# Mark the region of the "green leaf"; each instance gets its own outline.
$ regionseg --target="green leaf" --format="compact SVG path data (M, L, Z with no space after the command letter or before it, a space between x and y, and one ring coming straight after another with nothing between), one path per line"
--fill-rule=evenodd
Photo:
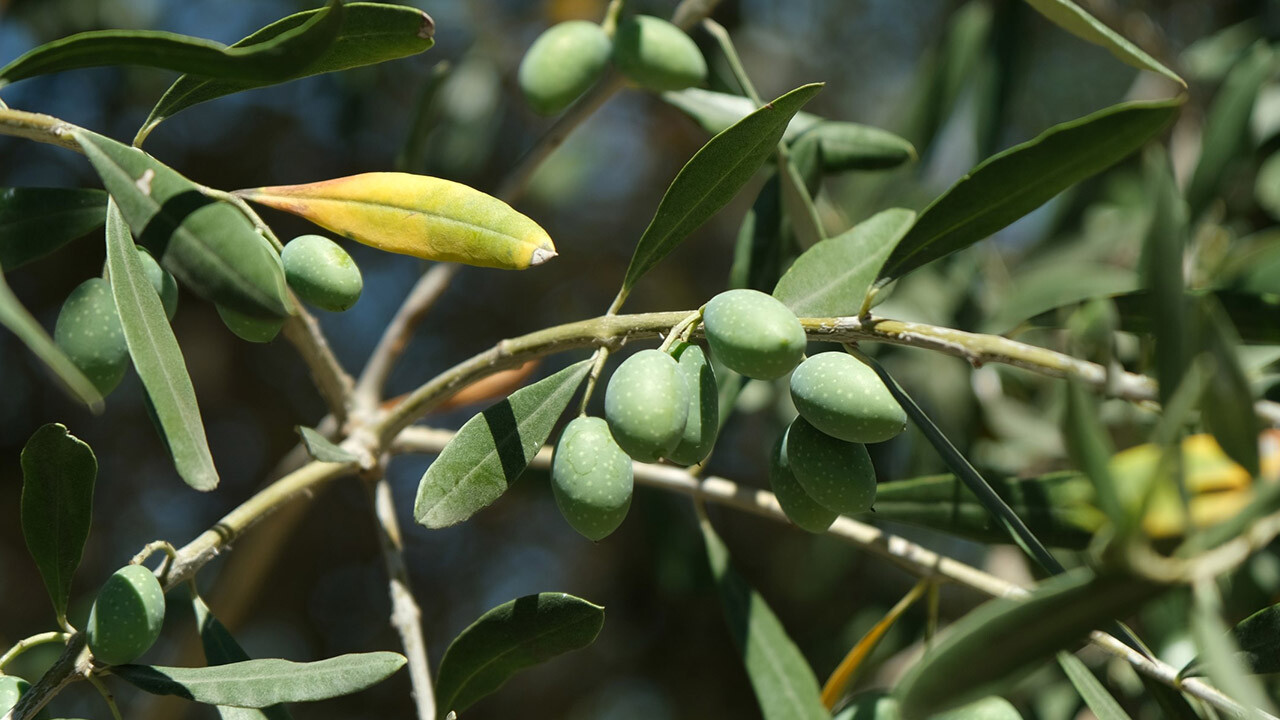
M757 109L754 103L746 97L696 88L690 88L679 91L668 91L661 93L662 99L684 113L710 134L716 135L745 118ZM821 122L821 117L803 112L796 112L789 122L782 138L789 143Z
M715 136L686 163L668 188L651 222L637 244L623 283L623 293L627 293L642 276L733 198L767 158L773 155L787 125L796 112L822 88L821 82L802 86L767 104Z
M1265 279L1261 276L1253 276L1248 291L1239 291L1234 289L1192 290L1187 293L1194 300L1207 296L1213 297L1230 319L1243 342L1258 344L1280 344L1280 302L1267 291L1262 290L1257 285L1275 278ZM1152 328L1149 316L1149 295L1145 290L1111 296L1120 317L1120 329L1133 333L1150 333ZM1062 307L1033 318L1028 322L1038 327L1057 327Z
M1134 527L1138 519L1130 516L1121 503L1108 464L1115 451L1101 422L1097 404L1080 383L1069 380L1066 384L1067 401L1064 422L1064 435L1069 452L1076 465L1093 484L1098 504L1120 534L1125 534Z
M1066 188L1117 163L1148 141L1172 120L1186 97L1177 97L1166 101L1124 103L1053 127L1032 140L1002 152L983 161L927 207L881 270L881 283L887 283L931 261L959 251L1005 227L1035 209Z
M367 2L345 4L341 27L336 37L311 64L271 81L236 81L209 79L184 75L176 80L161 98L137 134L133 144L139 145L159 123L185 109L200 103L233 93L309 76L369 65L421 53L434 45L434 23L426 13L411 7ZM247 48L274 41L310 21L321 10L310 10L288 16L262 28L234 44L232 48Z
M1200 319L1200 337L1211 366L1206 373L1205 387L1201 400L1201 419L1229 457L1255 477L1259 474L1258 437L1263 428L1257 416L1251 409L1254 403L1253 392L1237 358L1237 347L1239 340L1226 314L1210 296L1202 296L1198 303Z
M290 313L284 278L278 255L239 210L227 203L214 201L201 193L198 186L145 153L94 133L79 131L74 134L138 238L164 266L193 291L208 300L253 317L279 319Z
M983 0L970 0L953 12L948 19L946 33L939 47L927 53L921 60L922 71L913 83L909 92L906 135L923 149L930 148L938 131L951 115L963 91L978 75L992 29L993 15L991 4Z
M590 645L600 632L604 621L604 608L568 594L560 593L542 593L514 599L487 611L457 636L446 650L438 669L436 687L438 716L443 718L451 711L460 712L497 690L515 673L544 662L558 655Z
M892 133L875 127L840 121L822 121L802 133L794 144L798 153L807 145L815 145L820 149L823 172L838 173L854 170L880 170L894 168L918 158L915 149L910 142Z
M103 224L107 194L95 189L44 188L2 188L0 192L0 266L10 271L53 252L69 242L94 230Z
M892 209L881 212L837 236L816 244L800 256L773 289L773 294L800 317L832 317L859 313L867 293L885 260L908 231L915 219L915 213L909 210Z
M159 695L174 695L202 703L235 707L264 708L282 703L318 701L354 693L381 682L401 668L407 660L394 651L347 654L320 661L299 663L278 659L249 660L210 667L190 668L137 665L120 665L112 668L112 673L148 693Z
M225 79L256 81L275 81L301 70L314 61L333 41L342 23L343 8L340 0L331 1L305 25L270 41L252 47L230 48L214 41L161 31L106 30L83 32L42 45L26 53L0 69L0 87L12 82L40 75L82 68L121 65L138 65Z
M414 506L414 515L417 522L429 528L442 528L464 521L497 499L522 474L551 433L554 426L587 374L593 361L589 359L570 366L538 382L516 391L507 398L474 416L463 425L422 477Z
M21 303L5 281L0 266L0 324L15 334L57 377L68 392L97 412L103 407L103 398L94 385L62 351L43 328Z
M893 692L900 699L903 720L918 720L989 695L998 694L1061 650L1071 649L1093 630L1132 613L1166 588L1148 581L1121 575L1097 575L1083 567L1045 582L1025 599L1000 599L983 604L950 627L923 659L909 669Z
M1258 205L1274 219L1280 219L1280 151L1270 155L1259 167L1255 180L1254 195Z
M715 580L730 632L741 656L765 720L827 720L831 714L821 701L820 689L812 670L762 596L755 592L731 566L728 549L704 518L701 524L709 563Z
M213 614L200 596L192 594L192 607L206 660L211 665L222 665L251 659L226 628ZM225 720L289 720L290 715L282 704L259 709L228 706L218 706L219 715Z
M1070 0L1027 0L1039 13L1066 31L1086 41L1104 48L1121 61L1135 68L1160 74L1186 88L1186 83L1182 78L1120 35L1090 15Z
M1238 647L1235 660L1248 672L1256 674L1267 674L1280 672L1280 603L1258 611L1238 623L1230 632L1232 638ZM1190 663L1179 675L1184 677L1204 674L1205 667L1198 657Z
M1187 209L1178 192L1167 155L1162 152L1150 152L1144 159L1144 172L1150 192L1151 217L1144 243L1142 267L1147 291L1148 309L1156 343L1155 362L1161 403L1166 404L1186 373L1191 360L1187 329L1187 306L1183 273L1185 240L1187 231Z
M1058 653L1057 659L1067 677L1098 720L1132 720L1129 716L1105 687L1093 674L1083 662L1073 654L1064 651Z
M731 288L748 288L767 293L776 285L781 273L785 248L781 193L781 179L776 173L769 176L740 225L728 282Z
M69 434L65 425L49 423L41 427L30 437L21 453L23 480L21 499L21 525L26 544L39 569L60 623L65 622L67 604L74 574L80 562L91 524L93 494L97 471L96 459L89 445Z
M357 457L350 452L331 442L316 430L305 426L296 426L297 430L309 455L317 461L335 463L343 463L357 461Z
M1261 39L1229 72L1215 98L1206 118L1202 137L1200 158L1186 188L1186 197L1193 217L1198 216L1219 191L1225 171L1234 160L1249 149L1249 125L1253 107L1260 87L1276 68L1275 52Z
M128 348L136 370L154 406L159 425L178 472L182 479L197 490L207 491L217 487L218 477L205 436L194 390L179 346L165 315L161 300L146 274L128 229L114 201L109 201L107 215L107 265L110 283Z
M1195 605L1190 618L1191 634L1199 652L1203 669L1215 686L1247 708L1254 707L1255 711L1246 711L1244 718L1260 718L1264 716L1258 710L1274 715L1277 711L1262 684L1248 672L1248 668L1242 661L1240 650L1220 617L1220 601L1214 579L1207 579L1194 586Z

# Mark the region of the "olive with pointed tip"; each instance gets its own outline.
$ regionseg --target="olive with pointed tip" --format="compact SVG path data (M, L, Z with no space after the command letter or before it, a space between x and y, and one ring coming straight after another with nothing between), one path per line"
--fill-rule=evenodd
M798 319L784 304L771 296L752 289L736 289L720 293L711 299L704 308L703 321L707 340L713 355L728 368L750 378L768 380L784 376L800 363L806 347L806 335Z
M615 442L605 421L601 417L577 417L566 426L556 446L552 459L551 476L553 495L562 514L572 527L588 539L599 541L613 532L625 518L630 505L633 489L633 473L631 460Z
M789 428L782 435L775 444L770 460L768 479L772 490L784 513L793 524L809 532L824 533L838 517L838 513L830 510L812 498L795 477L787 453L786 441L789 433Z
M105 665L116 665L129 663L138 658L151 647L159 636L165 615L165 600L163 591L154 574L146 568L139 565L129 565L114 572L101 589L91 609L85 632L86 642L96 661Z
M846 442L822 433L802 417L797 417L788 429L786 451L794 476L809 495L824 507L841 514L854 514L867 511L872 507L876 493L876 480L871 458L862 444Z
M339 312L349 309L359 298L362 292L363 282L359 268L349 254L333 241L323 236L313 234L296 237L285 245L281 258L287 283L303 301L325 310Z
M807 359L796 368L790 379L791 396L799 414L822 432L847 442L870 443L885 441L901 433L906 427L906 414L875 371L863 362L845 352L824 352Z
M675 359L658 349L645 349L627 358L614 372L606 388L605 415L611 432L618 445L631 457L642 462L653 462L675 449L682 437L689 413L689 393L684 376Z

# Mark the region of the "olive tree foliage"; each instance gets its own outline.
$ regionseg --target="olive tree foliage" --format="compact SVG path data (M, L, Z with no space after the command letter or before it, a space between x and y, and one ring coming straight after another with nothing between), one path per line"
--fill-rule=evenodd
M93 514L96 452L61 423L35 428L22 453L21 528L56 618L0 654L0 672L31 648L51 644L64 648L38 678L0 674L0 709L17 720L39 716L72 681L88 680L118 719L113 684L216 707L222 717L288 717L291 705L361 692L405 669L418 718L464 717L517 672L587 646L608 629L601 605L560 591L514 598L481 614L431 663L403 555L403 536L469 522L531 468L549 472L549 492L569 527L602 544L627 520L635 485L692 501L708 571L764 718L1072 717L1084 705L1098 717L1272 717L1280 608L1256 606L1233 628L1222 590L1248 585L1271 597L1276 583L1252 572L1280 532L1280 406L1267 399L1275 379L1280 271L1273 220L1280 217L1274 52L1249 24L1201 40L1175 64L1158 60L1070 0L961 3L923 67L896 132L808 112L826 77L762 96L710 1L683 0L666 20L611 1L600 20L554 24L527 48L514 78L530 110L556 118L492 194L443 178L388 170L235 190L204 186L145 150L145 140L170 117L233 93L426 53L440 31L428 14L405 6L333 0L269 24L233 45L153 30L93 30L46 43L0 66L0 87L45 74L121 64L177 73L133 138L113 138L49 115L0 103L0 133L81 153L102 188L7 188L0 192L0 268L7 277L89 234L105 242L106 267L67 296L54 328L44 327L0 280L0 321L49 371L51 383L98 412L131 366L141 380L154 424L193 503L220 485L183 351L171 327L180 288L215 307L227 327L244 341L292 343L328 410L276 478L183 546L161 537L117 564L82 623L68 608ZM556 242L520 204L533 173L580 123L621 91L649 93L691 118L709 137L670 181L601 315L508 338L388 400L385 383L422 318L458 272L534 272L574 246ZM332 481L363 484L384 558L398 647L303 661L251 657L198 595L201 569L274 511ZM739 573L708 507L742 511L842 541L911 572L919 581L829 669L813 666L761 594ZM920 169L965 96L1002 108L1009 14L1028 12L1138 71L1140 96L1053 126L996 153L1000 112L984 114L977 145L985 157L935 198L921 198ZM341 313L360 298L363 276L333 236L430 262L355 378L338 361L310 308ZM696 308L624 314L631 291L746 188L753 192L722 291ZM705 472L720 437L761 393L794 403L767 456L768 491ZM957 442L910 358L940 357L973 373L972 401L991 417L985 442ZM907 538L907 524L987 545L1014 545L1038 580L1009 580ZM1008 254L1003 285L956 281L983 270L989 238L1049 203L1046 237ZM923 647L895 672L871 677L872 652L916 603L927 605ZM198 668L145 664L167 618L195 627L207 662ZM433 455L413 498L414 528L401 528L384 469L396 455ZM993 598L937 627L941 585L958 585ZM326 232L281 242L256 205L299 215ZM905 447L949 472L915 477L886 469L884 448ZM418 422L444 403L488 405L454 431ZM1191 163L1180 118L1188 105L1206 109ZM1148 628L1140 611L1151 602L1174 609ZM1194 643L1181 659L1162 653L1172 637ZM536 380L540 357L574 357ZM1020 684L1033 671L1052 667L1053 679ZM618 362L624 342L645 347Z

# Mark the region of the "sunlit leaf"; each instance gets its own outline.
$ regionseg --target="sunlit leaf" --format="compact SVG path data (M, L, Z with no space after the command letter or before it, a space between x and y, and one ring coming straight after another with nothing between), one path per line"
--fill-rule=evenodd
M250 660L250 656L246 653L223 624L215 617L199 595L192 595L192 607L195 617L197 629L206 660L211 665L219 665ZM290 716L283 704L260 709L225 706L216 707L222 720L289 720Z

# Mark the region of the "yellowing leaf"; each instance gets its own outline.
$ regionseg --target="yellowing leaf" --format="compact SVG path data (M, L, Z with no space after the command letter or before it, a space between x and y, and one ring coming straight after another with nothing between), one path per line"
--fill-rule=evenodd
M538 224L500 200L462 184L438 178L395 172L374 172L300 185L268 187L237 191L239 195L255 202L297 215L345 237L382 250L434 260L505 269L524 269L551 259L557 254L549 236Z

